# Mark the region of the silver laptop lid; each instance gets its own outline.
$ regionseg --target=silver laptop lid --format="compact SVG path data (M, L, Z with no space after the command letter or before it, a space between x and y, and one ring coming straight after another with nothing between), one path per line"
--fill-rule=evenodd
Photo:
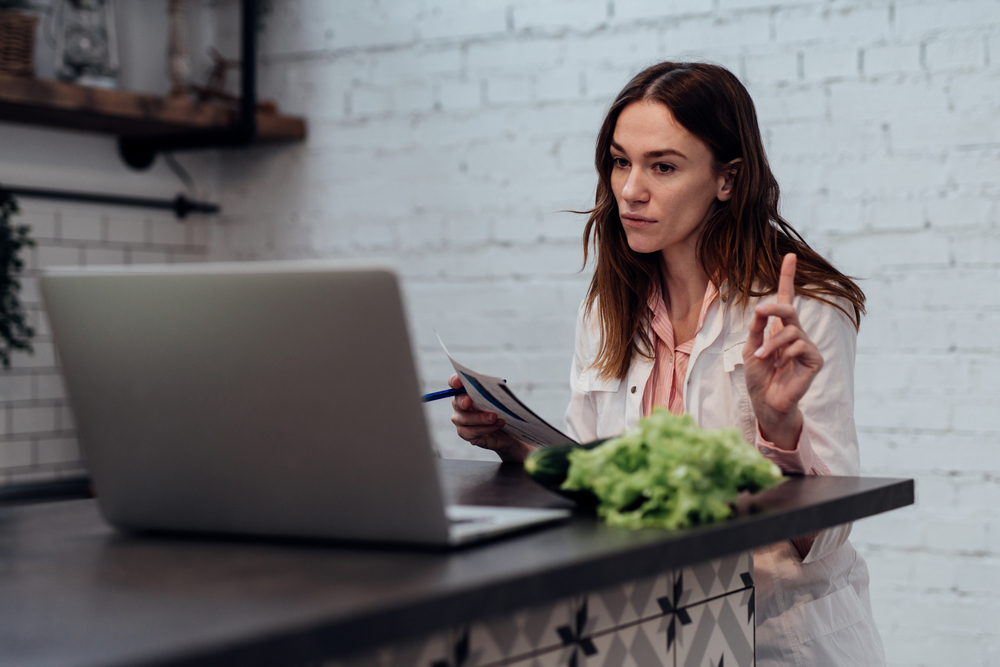
M447 524L396 276L387 268L311 261L65 269L48 271L40 280L83 449L103 513L110 522L126 528L151 528L436 543L447 542Z

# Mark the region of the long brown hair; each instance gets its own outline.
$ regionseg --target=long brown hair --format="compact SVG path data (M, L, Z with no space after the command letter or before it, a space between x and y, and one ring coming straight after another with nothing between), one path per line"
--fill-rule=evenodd
M719 65L665 62L651 66L635 76L619 94L606 115L597 140L595 163L599 178L595 201L584 231L584 263L592 239L597 261L585 304L588 310L596 303L602 327L601 344L595 364L602 376L624 378L634 354L651 355L653 348L648 332L648 300L659 276L660 253L637 254L628 245L611 185L613 163L610 148L619 114L628 106L641 100L664 104L682 126L706 144L712 154L716 171L739 157L730 201L716 201L716 210L709 218L698 247L698 257L708 275L718 282L734 305L746 307L750 299L776 292L783 255L790 252L797 254L796 293L828 303L844 312L858 328L866 299L860 288L812 249L778 213L779 188L766 159L753 103L747 91L734 75ZM850 312L833 299L845 300L854 312Z

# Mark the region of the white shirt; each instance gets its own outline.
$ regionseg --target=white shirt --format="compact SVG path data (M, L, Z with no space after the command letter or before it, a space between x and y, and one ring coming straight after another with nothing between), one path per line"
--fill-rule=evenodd
M789 665L839 667L843 665L880 667L885 664L883 647L870 610L867 566L848 541L850 523L822 531L803 560L788 540L754 550L754 580L756 588L756 655L758 667ZM843 312L819 301L796 296L794 302L801 324L824 358L824 365L799 404L805 420L799 450L815 452L833 475L859 475L859 451L853 413L853 397L856 330ZM739 428L747 442L756 442L756 421L745 384L742 353L756 300L741 309L717 300L710 306L702 329L696 334L686 375L683 394L685 410L704 428ZM566 433L580 442L612 437L636 426L642 412L642 396L654 362L639 355L633 359L625 379L603 379L592 365L600 347L600 326L595 312L579 311L571 376L572 399L566 413ZM780 456L762 447L761 454L776 459ZM773 294L759 301L774 301Z

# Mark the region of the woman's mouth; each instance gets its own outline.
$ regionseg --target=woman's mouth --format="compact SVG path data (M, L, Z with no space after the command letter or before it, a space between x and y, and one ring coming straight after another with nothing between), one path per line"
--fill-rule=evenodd
M624 225L634 228L638 228L639 229L644 228L656 223L656 220L634 215L623 214L620 216Z

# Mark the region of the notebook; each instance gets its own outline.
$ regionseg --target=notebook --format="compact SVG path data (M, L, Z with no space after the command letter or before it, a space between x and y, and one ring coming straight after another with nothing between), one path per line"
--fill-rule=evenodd
M85 458L103 515L110 523L128 530L149 529L441 545L457 545L568 517L566 510L456 506L446 507L425 416L397 277L389 267L329 261L208 263L164 266L58 268L43 273L41 287Z

